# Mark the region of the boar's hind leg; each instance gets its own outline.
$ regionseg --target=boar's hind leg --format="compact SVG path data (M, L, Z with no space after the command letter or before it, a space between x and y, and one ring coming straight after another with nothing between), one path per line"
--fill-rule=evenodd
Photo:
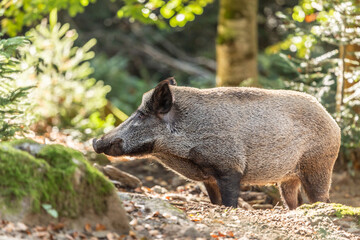
M212 180L204 182L204 184L208 193L208 195L212 204L221 205L222 203L220 191L218 186L215 180Z
M280 191L283 202L287 205L290 210L297 208L301 203L302 205L302 198L300 192L300 188L301 184L299 179L294 178L294 179L287 180L283 182L281 182L280 187Z
M319 172L308 172L302 173L301 180L302 185L308 198L311 203L320 202L330 202L329 196L329 192L331 180L331 172L323 171L320 170Z
M237 207L240 188L240 182L242 174L238 172L234 171L232 171L225 174L218 175L216 178L220 192L222 201L222 204L226 206Z

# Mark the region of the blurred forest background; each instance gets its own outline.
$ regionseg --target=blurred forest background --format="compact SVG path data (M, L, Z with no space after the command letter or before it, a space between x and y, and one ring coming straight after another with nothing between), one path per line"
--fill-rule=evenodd
M31 131L37 135L51 134L60 132L80 142L102 134L123 121L135 110L141 101L142 94L152 88L160 81L173 75L180 85L204 88L219 86L252 86L275 89L289 89L307 92L317 98L335 118L342 129L342 148L337 165L337 169L347 169L351 174L360 169L360 65L360 2L356 0L289 0L123 0L60 0L56 1L42 0L2 0L0 4L1 37L0 46L0 139L5 140Z

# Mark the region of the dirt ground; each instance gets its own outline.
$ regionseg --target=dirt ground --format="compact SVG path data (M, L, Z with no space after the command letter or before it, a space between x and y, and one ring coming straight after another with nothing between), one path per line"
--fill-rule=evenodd
M321 208L308 215L301 209L290 211L282 207L276 192L275 193L266 189L258 187L243 186L241 195L247 204L258 210L246 210L242 208L235 209L212 205L209 201L205 191L200 184L186 182L177 175L166 169L156 162L145 159L127 161L123 160L115 164L119 169L137 176L143 183L143 187L136 197L129 199L123 198L126 209L132 218L131 222L135 237L142 239L360 239L360 227L356 218L341 220L326 215L332 211L326 204ZM360 208L360 193L359 189L360 179L352 176L345 172L333 174L333 183L331 191L331 198L333 203L339 203ZM146 201L141 203L134 199L141 199L142 197L153 199L161 199L170 203L183 211L191 222L173 224L167 222L170 214L163 216L160 211L155 209L149 210L149 215L143 217L136 214L142 209L146 209ZM156 222L163 222L156 225L150 223L149 219ZM126 190L120 188L120 191L127 192Z
M332 182L332 186L330 192L330 198L332 202L337 203L345 204L346 205L356 207L360 207L360 173L358 172L354 177L350 176L348 172L344 171L342 172L334 172L333 175Z

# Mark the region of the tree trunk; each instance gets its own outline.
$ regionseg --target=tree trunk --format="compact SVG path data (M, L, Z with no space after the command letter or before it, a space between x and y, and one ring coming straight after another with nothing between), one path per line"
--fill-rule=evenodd
M344 78L345 68L345 61L346 49L344 45L340 45L339 50L339 62L338 64L339 70L337 74L337 84L336 97L335 95L336 101L336 121L339 123L341 120L341 109L343 104L344 92L344 88L345 82L346 82Z
M352 94L356 91L351 87L359 82L352 79L348 79L346 78L353 75L346 75L346 73L350 73L354 71L354 68L358 67L358 65L354 64L360 60L354 54L360 52L360 45L353 44L353 45L340 46L339 51L339 55L340 61L339 66L341 70L337 77L336 105L337 121L340 122L341 120L341 111L342 106L353 99ZM360 107L357 105L352 108L356 113L360 113Z
M257 31L257 14L258 0L220 0L220 6L218 30L217 43L216 52L217 50L217 86L238 86L243 80L251 79L252 81L251 85L257 85L257 54L258 50Z

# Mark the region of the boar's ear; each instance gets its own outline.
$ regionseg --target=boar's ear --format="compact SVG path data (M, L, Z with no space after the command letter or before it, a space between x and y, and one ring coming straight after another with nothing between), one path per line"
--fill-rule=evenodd
M169 112L173 104L174 98L173 100L173 95L170 89L169 85L174 85L170 82L172 80L176 83L175 79L168 79L164 80L158 84L154 90L154 91L151 98L152 105L152 109L157 113L164 114Z
M165 81L169 81L169 84L175 86L177 86L177 83L174 77L170 77L164 80Z

